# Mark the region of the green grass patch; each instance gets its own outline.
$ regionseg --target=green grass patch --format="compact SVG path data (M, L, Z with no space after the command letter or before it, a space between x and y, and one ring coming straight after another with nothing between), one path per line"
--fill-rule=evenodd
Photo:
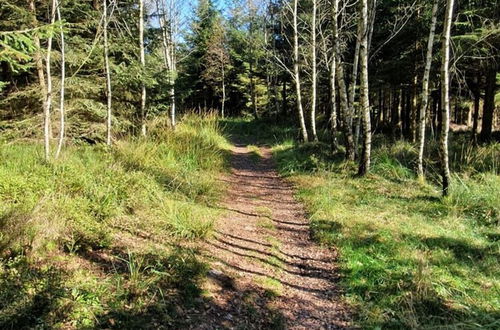
M272 220L266 217L259 217L256 222L256 226L265 229L272 230L272 231L276 230L276 227Z
M250 153L250 157L251 159L254 163L258 163L262 158L262 154L260 149L258 146L252 145L248 145L247 148Z
M277 297L281 296L283 291L283 287L282 283L278 280L277 279L266 276L259 276L255 278L255 282L261 286L266 292L266 295L271 298L273 297Z
M175 132L159 122L152 127L148 138L122 140L110 149L104 146L68 145L59 160L48 162L43 161L43 150L41 145L11 142L0 144L0 328L48 327L55 328L134 328L167 324L174 328L180 326L185 318L175 305L190 307L201 294L199 287L206 268L195 248L182 246L207 236L220 212L211 206L222 194L224 187L218 178L228 165L228 145L215 118L188 117L181 121Z

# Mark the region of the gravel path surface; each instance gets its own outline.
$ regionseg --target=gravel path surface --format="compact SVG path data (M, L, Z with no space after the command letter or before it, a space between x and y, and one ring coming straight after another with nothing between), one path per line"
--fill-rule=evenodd
M229 183L229 191L221 207L227 210L226 215L216 223L216 235L205 243L206 256L212 261L206 289L212 303L206 306L202 323L194 328L201 329L233 328L238 329L328 329L349 328L349 313L340 299L335 250L318 247L310 238L309 224L302 205L295 200L293 186L278 175L269 148L260 147L259 157L245 146L236 144L233 150L232 173L223 179Z

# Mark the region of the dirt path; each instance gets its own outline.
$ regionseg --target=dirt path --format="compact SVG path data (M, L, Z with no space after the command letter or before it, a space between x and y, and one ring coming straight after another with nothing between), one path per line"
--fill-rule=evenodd
M340 301L337 285L338 278L335 262L336 252L318 247L310 240L309 227L303 208L293 197L293 187L278 176L269 148L260 148L260 159L244 145L236 145L233 150L232 174L223 179L231 185L222 207L228 210L227 215L217 223L215 237L206 243L206 253L212 262L208 281L205 288L212 302L204 312L203 322L194 328L201 329L236 328L271 329L279 328L300 329L332 329L348 327L348 316L345 308Z

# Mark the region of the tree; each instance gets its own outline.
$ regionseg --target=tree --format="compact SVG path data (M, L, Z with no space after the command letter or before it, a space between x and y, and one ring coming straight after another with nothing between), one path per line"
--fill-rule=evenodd
M106 106L107 110L106 112L107 116L106 125L107 125L106 132L106 143L109 147L112 142L112 100L111 77L109 59L108 31L109 16L108 12L107 3L108 0L103 0L103 27L104 49L104 60L105 64L106 84L106 97L107 101Z
M294 76L296 95L296 101L297 109L299 117L299 121L301 129L303 141L308 143L309 139L305 121L303 107L302 103L301 88L300 74L299 65L299 42L298 19L298 0L293 0L293 55L293 64Z
M202 60L203 65L202 78L206 84L211 86L214 91L222 96L221 105L221 113L224 118L224 110L226 99L226 71L229 64L229 56L226 47L224 27L222 23L222 20L219 16L214 22L212 34L209 39L206 52Z
M139 31L140 61L142 70L144 75L146 63L145 62L144 34L144 0L139 0ZM142 136L146 136L146 86L144 82L142 82L141 87L141 93L140 112L141 128L141 132Z
M360 33L358 37L360 45L360 98L363 133L363 139L362 154L360 160L359 170L358 173L362 176L368 173L370 169L371 145L371 124L370 113L369 92L368 69L368 36L369 32L368 23L368 0L360 0L360 7L359 24L361 24Z
M46 67L47 85L46 94L44 104L44 139L45 159L49 161L50 155L50 134L51 136L50 127L51 114L52 92L52 85L51 64L52 42L52 34L50 34L48 38L47 44ZM51 25L54 25L56 12L56 0L52 0L51 5L50 17Z
M59 157L62 147L64 141L65 133L65 110L64 106L65 100L65 76L66 72L65 68L66 64L65 59L65 46L64 31L62 23L61 12L60 8L62 4L57 0L57 18L60 24L60 39L61 45L61 71L60 94L60 101L59 105L60 119L60 123L58 143L57 149L55 155L56 160Z
M335 93L335 81L337 81L340 103L343 130L345 142L346 154L346 159L350 160L354 160L355 154L353 137L352 132L352 114L349 107L347 92L347 88L345 82L344 65L341 59L340 42L339 38L338 25L339 11L338 13L339 4L339 0L332 0L332 21L333 51L330 76L330 84L332 91L332 97L331 101L332 111L332 128L336 128ZM336 134L335 130L333 130L331 134Z
M177 64L176 57L176 52L175 33L177 26L176 27L177 18L176 20L177 12L175 11L176 5L176 0L170 0L167 6L164 0L156 0L156 6L159 17L159 21L162 34L163 53L165 69L168 70L168 81L170 86L169 90L170 102L170 119L172 127L175 129L176 123L176 105L175 88L177 72L176 71Z
M483 109L482 127L481 129L480 140L483 142L489 142L492 137L492 131L494 114L495 106L496 84L496 77L498 69L498 64L492 61L488 68L489 68L488 72L486 76L486 85Z
M437 13L439 2L439 0L434 0L431 17L431 22L428 40L426 58L425 67L422 82L421 104L419 122L419 146L418 165L417 174L421 179L424 175L423 170L423 159L425 140L426 115L428 106L429 94L429 79L432 62L432 57L434 40L437 18Z
M312 72L311 103L311 111L310 116L311 126L311 130L314 141L318 141L316 129L316 113L317 91L317 57L317 44L316 40L317 30L317 0L312 0L313 6L312 13L311 36L311 48L312 68Z
M450 84L449 77L450 47L451 29L454 1L455 0L447 0L444 20L444 24L442 38L442 45L441 54L442 58L441 71L441 94L442 118L440 140L441 171L442 173L442 192L443 196L447 196L449 192L450 176L448 148L448 139L450 116L450 101L449 94Z

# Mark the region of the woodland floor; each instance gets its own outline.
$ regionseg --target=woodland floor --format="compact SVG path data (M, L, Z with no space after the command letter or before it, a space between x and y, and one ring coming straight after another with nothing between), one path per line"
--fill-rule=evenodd
M295 200L293 186L278 175L269 148L261 147L252 149L241 143L235 143L232 152L232 172L221 179L228 183L228 193L220 206L228 211L216 224L214 236L205 243L206 255L211 262L205 289L213 303L206 307L200 323L193 327L198 329L229 328L247 328L330 329L345 328L349 326L349 313L340 298L335 250L323 248L315 244L310 237L309 224L302 205Z

